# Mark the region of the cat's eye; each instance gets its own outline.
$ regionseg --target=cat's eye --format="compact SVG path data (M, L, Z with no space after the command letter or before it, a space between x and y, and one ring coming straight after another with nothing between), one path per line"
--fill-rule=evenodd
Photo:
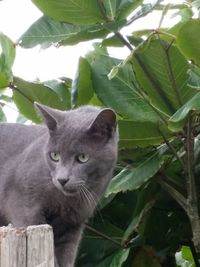
M50 154L49 154L51 159L56 162L59 162L60 158L60 153L56 152L50 152Z
M79 154L77 157L78 162L81 163L86 163L89 159L89 155L87 154L81 153L83 154Z

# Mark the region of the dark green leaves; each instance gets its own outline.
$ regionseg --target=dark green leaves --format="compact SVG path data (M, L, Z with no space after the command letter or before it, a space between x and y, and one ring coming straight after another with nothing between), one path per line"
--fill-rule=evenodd
M15 47L11 40L6 36L2 33L0 33L0 89L8 86L10 82L12 82L13 77L12 76L12 67L15 57Z
M135 190L141 187L143 184L148 182L150 178L152 178L158 171L162 165L164 161L164 159L162 156L162 152L158 150L158 151L153 154L147 158L147 159L137 166L135 167L131 167L123 169L118 175L114 177L109 186L106 192L107 197L109 194L116 193L123 191L131 190Z

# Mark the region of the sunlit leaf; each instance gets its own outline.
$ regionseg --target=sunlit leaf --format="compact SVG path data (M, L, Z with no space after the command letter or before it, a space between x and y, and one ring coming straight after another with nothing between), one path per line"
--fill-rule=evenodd
M96 1L92 0L83 0L85 1L79 0L56 0L58 1L50 0L32 0L35 5L46 15L51 17L54 19L59 21L71 23L77 25L86 24L88 25L95 24L98 22L102 22L102 17Z
M16 77L14 78L13 99L19 110L24 116L33 121L37 123L41 121L36 112L33 104L35 101L57 109L65 110L69 108L68 103L65 99L64 101L60 99L60 95L58 94L51 88L46 85L46 86L41 83L28 82ZM51 85L52 87L52 82Z
M74 80L72 86L72 103L77 106L88 104L92 98L94 94L92 82L91 77L91 71L90 66L88 62L85 58L80 58L78 67L75 79Z
M91 40L91 39L104 37L109 32L102 27L104 26L96 25L92 26L84 25L74 25L69 23L65 23L54 20L47 16L43 16L29 27L25 33L20 37L18 41L21 46L26 48L30 48L35 46L39 44L44 46L48 46L54 43L59 43L59 45L75 44L82 41Z
M196 93L191 88L187 86L188 76L187 72L189 67L187 60L183 56L176 47L164 41L157 39L151 38L142 45L137 48L134 54L132 62L134 71L135 70L137 79L143 89L147 94L151 102L157 109L166 114L171 115L193 96Z
M13 77L12 74L12 66L14 62L15 56L15 46L13 42L5 35L2 33L0 33L0 88L4 88L8 86L10 82L12 82Z
M93 87L99 99L107 106L112 107L116 111L122 116L131 120L138 121L157 121L158 117L151 107L145 101L139 93L138 94L134 73L132 69L131 64L127 63L121 69L120 67L117 74L113 79L109 80L108 75L113 67L118 66L121 62L120 60L109 57L105 55L98 55L95 57L94 55L89 61L91 66L92 74Z
M183 25L179 31L177 37L177 44L180 49L185 56L190 60L191 60L195 63L200 66L200 38L199 34L197 34L200 30L200 20L198 19L192 19L183 24Z

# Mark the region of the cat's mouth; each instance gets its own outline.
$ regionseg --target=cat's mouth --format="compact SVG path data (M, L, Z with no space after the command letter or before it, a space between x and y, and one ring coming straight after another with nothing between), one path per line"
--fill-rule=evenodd
M79 186L75 185L69 185L63 186L55 179L53 179L53 183L58 190L62 192L65 196L75 195L75 194L79 193L79 188L80 190Z

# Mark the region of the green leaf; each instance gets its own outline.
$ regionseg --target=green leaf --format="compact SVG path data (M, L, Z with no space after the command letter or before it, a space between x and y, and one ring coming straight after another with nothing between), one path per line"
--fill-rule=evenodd
M158 171L161 167L164 161L164 159L162 156L163 151L158 150L158 151L151 155L151 156L136 167L134 168L126 168L121 171L118 175L113 178L107 190L105 196L108 196L113 193L123 192L129 190L135 190L139 188L144 184L148 182Z
M188 83L189 86L195 89L200 89L200 68L198 66L192 65L191 66L191 67L188 72L189 76Z
M2 33L0 33L0 88L4 88L8 86L10 82L12 82L13 77L12 74L12 66L14 62L15 56L15 46L13 42L6 36Z
M146 122L139 122L124 120L120 120L118 121L119 127L120 141L119 143L120 147L124 147L129 148L138 146L141 147L145 147L151 145L157 145L162 143L164 138L163 139L163 135L166 139L172 135L166 125L160 123Z
M92 73L93 88L96 93L98 97L106 106L111 107L122 116L131 120L138 121L156 121L158 118L156 114L153 110L138 93L134 73L132 69L131 64L127 63L123 67L119 68L118 72L113 79L109 80L108 75L113 67L118 66L121 62L120 60L103 55L99 55L97 54L95 58L94 54L91 58L87 57L91 65Z
M195 63L200 66L200 38L199 34L197 34L200 30L200 20L198 19L192 19L183 24L183 25L179 31L177 37L177 44L182 53L190 60L191 60Z
M0 104L0 122L6 122L7 121L6 116Z
M92 82L91 77L91 71L90 66L87 60L86 59L81 57L79 60L79 63L77 73L72 85L72 103L76 106L85 105L83 104L88 104L92 98L94 94Z
M29 29L20 37L18 41L21 46L26 48L30 48L35 46L39 44L42 45L48 46L53 43L57 43L60 45L75 44L80 42L97 38L101 38L107 35L108 31L103 28L103 26L96 25L92 26L82 25L75 25L61 22L54 20L49 17L44 16L31 25Z
M59 21L71 23L75 25L89 25L98 23L103 21L101 14L96 1L92 0L56 0L58 1L50 0L32 0L35 5L46 15L51 17L54 19Z
M157 197L158 185L154 183L150 183L147 187L140 191L137 200L130 224L128 226L124 234L123 238L123 242L127 245L127 241L131 243L132 246L133 244L133 240L132 242L131 238L134 238L133 232L138 233L139 227L141 223L144 224L144 221L148 215L148 214L150 210L154 204Z
M187 120L187 118L190 112L199 112L200 110L200 93L198 93L186 103L178 110L177 111L169 120L169 128L174 131L178 131L182 129L184 126Z
M40 83L28 82L16 77L15 76L14 80L13 99L19 110L24 116L33 121L37 123L41 122L41 120L38 116L33 105L35 101L57 109L65 110L69 108L68 103L65 102L67 101L62 101L60 98L59 94L58 94L51 88L44 85ZM52 87L52 82L51 85Z
M104 259L103 261L96 265L96 267L121 267L122 265L126 260L129 254L129 249L121 249L117 251L110 256Z
M110 21L114 21L116 16L117 4L117 0L103 0L102 2L104 6L108 20Z
M159 110L167 115L171 115L193 96L196 93L191 88L187 86L188 75L187 73L189 66L188 62L186 60L176 47L160 39L150 38L137 48L134 53L132 62L134 71L136 72L136 77L139 83L143 89L147 94L152 104Z
M117 12L117 19L118 21L123 19L127 17L130 14L138 7L142 4L144 0L118 0L117 3L117 8L116 6Z
M51 89L56 93L60 100L67 109L70 109L71 107L71 91L70 93L71 85L71 79L66 79L66 81L61 80L57 79L58 80L54 80L44 81L43 84L44 85Z

